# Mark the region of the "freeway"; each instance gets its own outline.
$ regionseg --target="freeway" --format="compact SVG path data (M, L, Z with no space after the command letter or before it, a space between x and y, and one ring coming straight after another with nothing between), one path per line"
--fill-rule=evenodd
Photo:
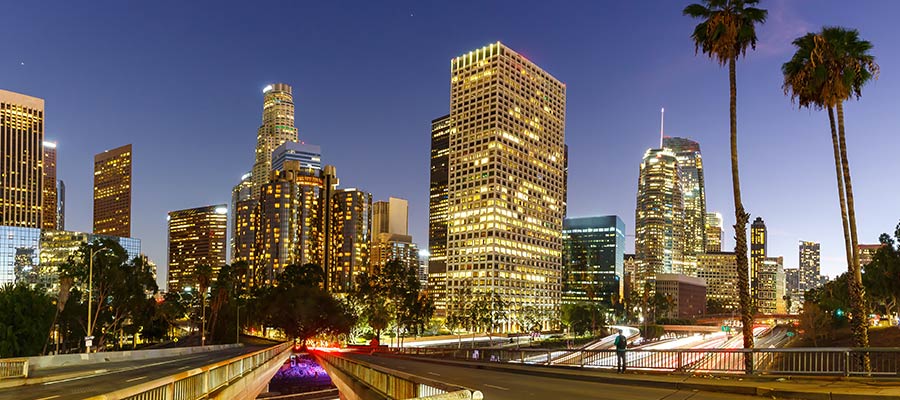
M536 376L511 373L402 359L347 353L346 356L393 369L484 392L485 399L498 400L548 399L574 399L621 400L625 399L642 400L751 400L759 397L741 395L658 388L640 387Z
M59 376L59 379L51 379L45 382L3 389L0 389L0 400L53 400L82 399L111 392L122 388L147 382L187 370L200 367L229 359L245 353L261 350L266 347L245 346L226 350L170 357L142 360L115 362L60 368L41 371L42 376Z

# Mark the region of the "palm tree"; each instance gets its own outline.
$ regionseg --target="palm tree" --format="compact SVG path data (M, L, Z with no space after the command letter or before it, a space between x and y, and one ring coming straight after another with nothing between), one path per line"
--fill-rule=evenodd
M848 288L852 311L854 343L859 347L868 347L867 318L859 257L857 246L858 242L852 186L845 138L843 102L853 97L860 98L862 86L878 76L879 68L869 51L872 47L872 43L860 39L858 31L839 27L824 27L820 32L807 34L793 41L797 49L791 60L781 66L784 77L783 90L801 107L827 109L830 123L846 255L850 277ZM864 357L863 364L868 372L869 366L868 357ZM835 126L835 109L837 113L837 130Z
M201 301L201 345L205 345L205 314L206 310L205 307L206 293L211 283L213 271L209 265L198 265L195 270L195 277L198 287L198 291Z
M753 348L751 300L749 290L746 228L750 215L745 211L742 203L739 176L737 144L736 91L736 62L738 57L745 55L748 47L755 49L757 38L754 25L765 23L768 11L755 7L759 0L702 0L702 4L691 4L682 11L684 15L701 19L691 36L695 44L695 52L702 52L718 62L722 66L728 64L730 88L730 137L732 182L736 221L734 226L736 243L735 248L737 266L744 348ZM752 359L749 354L745 358L745 369L752 372Z

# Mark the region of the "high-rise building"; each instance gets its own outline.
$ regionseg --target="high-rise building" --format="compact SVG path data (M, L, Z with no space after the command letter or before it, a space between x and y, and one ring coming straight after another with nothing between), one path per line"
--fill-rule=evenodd
M446 275L448 215L449 163L449 155L450 133L452 129L452 122L449 114L431 121L430 187L429 198L429 205L428 272L429 276L427 288L435 303L435 312L437 316L446 316Z
M562 279L563 287L562 302L569 303L588 301L598 303L610 308L622 300L624 293L624 271L625 227L623 222L617 215L565 219L562 233L563 243L563 266Z
M390 197L388 201L378 201L373 204L373 214L372 233L375 235L383 233L387 233L401 235L408 235L408 201L404 199Z
M757 308L758 312L766 314L781 314L785 313L785 275L783 265L783 257L766 257L760 262L758 273Z
M70 256L84 244L100 239L110 240L119 244L126 252L129 261L141 255L141 239L119 237L103 235L96 235L91 233L59 230L45 230L40 233L40 266L37 270L38 274L33 278L35 282L48 289L48 294L54 297L59 293L59 282L58 273L59 267L68 262ZM81 290L88 290L84 286Z
M331 290L331 276L336 260L337 255L333 244L335 240L334 218L333 214L334 206L334 195L337 190L339 180L336 174L336 168L331 165L326 165L323 169L321 174L323 185L323 189L320 198L322 214L322 222L323 242L322 249L323 253L322 262L322 266L325 273L325 280L324 285L326 289Z
M561 292L561 236L565 195L564 156L566 86L526 58L498 42L451 59L450 117L453 125L450 133L449 170L447 290L451 298L467 286L476 292L496 292L514 310L528 305L547 315L558 314ZM514 311L500 331L518 331ZM542 326L550 329L551 321L547 317Z
M756 293L758 285L758 272L762 262L767 256L767 231L765 223L761 217L757 217L751 225L750 248L750 269L749 273L751 294L752 299L757 299Z
M232 263L241 261L248 262L251 260L254 250L256 222L255 213L258 202L251 198L252 188L252 184L251 173L249 172L242 176L241 182L232 188L231 209L231 228L230 249L231 247L230 259Z
M212 268L212 279L215 280L219 271L226 261L227 229L227 209L225 204L221 204L168 212L168 292L179 292L188 287L196 288L197 284L196 273L196 266L207 265Z
M638 264L635 254L631 253L627 253L624 255L623 268L624 272L623 277L624 297L629 303L632 299L633 292L635 292L634 285L634 281L638 268L637 264Z
M252 169L252 199L258 199L262 185L267 184L272 166L272 156L275 149L286 142L298 142L298 132L295 126L295 111L291 86L283 83L275 83L264 88L264 102L261 126L258 130L258 134L254 165Z
M699 143L689 139L678 137L665 137L663 141L663 147L670 149L674 152L681 171L681 183L684 208L684 239L683 254L686 264L696 263L696 256L706 250L706 200L702 157ZM685 273L689 273L692 268L688 266Z
M129 144L95 155L94 160L93 222L93 233L98 234L122 237L131 237L132 156L132 146Z
M785 294L789 296L791 300L789 308L786 304L786 310L788 313L795 314L801 310L804 300L804 293L800 290L799 281L799 268L784 268L785 278Z
M61 180L57 180L57 214L56 212L57 220L57 230L65 230L65 202L66 194L65 183Z
M820 244L816 242L806 241L799 241L799 288L804 292L818 287L820 283Z
M8 284L15 284L17 277L29 274L36 270L40 262L40 229L20 226L0 226L0 286Z
M667 298L671 298L672 304L667 314L668 318L694 318L706 314L707 294L707 286L704 279L680 274L658 274L655 278L655 290Z
M878 250L885 246L882 244L858 244L857 246L859 254L860 262L860 266L864 267L872 261L876 254Z
M706 218L706 243L705 247L707 252L722 252L723 232L723 215L717 212L712 213L707 213Z
M332 243L325 244L332 249L333 261L327 272L331 292L348 293L354 286L356 277L359 273L370 271L369 248L371 241L372 195L368 193L351 188L335 190L332 197L331 214Z
M684 206L681 183L681 172L675 153L668 149L647 149L640 167L635 224L635 252L638 262L638 269L634 281L633 289L642 294L647 283L652 291L656 274L684 274L683 264Z
M321 150L320 146L308 144L300 142L286 141L274 150L272 156L272 170L282 170L284 166L285 161L295 161L299 162L301 168L313 169L317 171L322 170L321 157Z
M57 229L57 207L58 203L57 188L57 178L56 174L57 166L57 145L55 142L45 141L42 143L43 149L43 158L42 162L43 166L42 181L42 229L49 230Z
M44 100L42 99L0 89L0 148L2 152L2 173L0 173L0 226L35 228L41 228L43 199L42 192L44 124ZM0 272L0 283L5 282Z
M724 310L739 310L739 297L737 281L737 272L736 257L734 252L715 252L709 251L698 256L698 260L697 277L702 278L706 281L707 289L707 302L715 301Z

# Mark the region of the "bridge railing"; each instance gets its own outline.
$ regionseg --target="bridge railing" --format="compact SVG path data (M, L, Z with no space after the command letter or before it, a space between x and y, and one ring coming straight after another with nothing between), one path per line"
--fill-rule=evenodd
M27 378L28 374L28 360L24 358L9 359L0 359L0 379L9 378Z
M96 399L151 400L194 400L205 398L210 394L226 385L239 379L243 376L268 362L291 348L293 344L289 341L269 348L246 354L205 366L158 379L147 383L123 389L96 397Z
M692 373L698 372L710 373L745 374L744 357L748 354L753 359L751 374L798 375L844 375L900 376L900 348L791 348L787 349L687 349L648 350L636 349L626 351L626 364L629 369ZM516 349L474 348L401 348L388 350L400 354L488 362L548 365L610 369L617 368L616 350ZM861 361L867 352L870 359L871 371L865 371Z
M314 355L324 364L328 364L359 381L383 395L393 399L421 399L446 400L456 399L477 400L485 398L480 391L475 391L403 372L397 371L346 357L326 352L315 352Z

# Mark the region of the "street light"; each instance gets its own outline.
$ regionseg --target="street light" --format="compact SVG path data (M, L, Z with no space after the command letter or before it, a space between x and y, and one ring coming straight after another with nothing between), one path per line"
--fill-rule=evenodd
M89 283L88 300L87 323L87 333L85 337L86 353L90 353L91 351L93 337L92 334L92 280L93 262L94 256L102 250L109 250L106 248L102 247L102 243L100 248L91 248L89 260Z

